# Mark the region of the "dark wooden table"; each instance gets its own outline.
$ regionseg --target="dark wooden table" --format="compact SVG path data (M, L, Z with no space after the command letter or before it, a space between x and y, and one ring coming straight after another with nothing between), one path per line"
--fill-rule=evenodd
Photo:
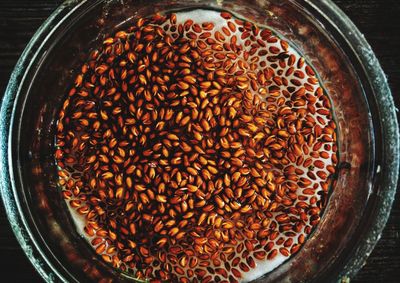
M375 51L388 77L397 106L400 106L400 1L396 0L334 0L335 3L341 7L365 35ZM0 0L0 98L3 94L11 72L20 55L33 34L42 23L55 9L63 1L59 0ZM374 283L385 282L400 282L400 195L398 194L389 220L381 239L364 267L352 281L361 283L368 282ZM0 282L43 282L23 253L12 232L1 202L0 212Z

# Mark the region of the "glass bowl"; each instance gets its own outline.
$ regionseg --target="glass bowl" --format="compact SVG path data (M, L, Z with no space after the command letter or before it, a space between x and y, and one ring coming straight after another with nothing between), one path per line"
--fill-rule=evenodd
M77 282L98 281L102 282L133 281L128 275L117 272L98 259L92 249L77 233L56 185L57 175L54 160L54 144L55 118L70 82L75 75L75 68L84 60L87 49L95 46L117 26L133 18L164 11L198 7L231 11L260 24L267 25L294 44L319 73L322 82L331 97L339 129L339 161L337 179L320 223L300 251L279 267L254 282L334 282L354 275L362 266L379 238L389 215L397 184L399 163L399 134L392 97L384 74L374 54L362 35L346 16L331 1L309 0L244 0L132 1L87 0L83 1L67 1L56 10L37 32L23 53L12 75L1 107L1 168L0 172L2 196L10 222L18 240L31 262L47 282Z

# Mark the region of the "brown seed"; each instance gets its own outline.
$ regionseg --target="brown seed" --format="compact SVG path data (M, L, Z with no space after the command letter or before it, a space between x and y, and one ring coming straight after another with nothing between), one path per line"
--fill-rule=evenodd
M221 14L220 14L222 18L226 19L227 20L231 19L232 17L233 16L229 13L224 11L225 12L221 12Z
M280 248L279 251L283 256L288 257L290 253L289 252L286 248Z

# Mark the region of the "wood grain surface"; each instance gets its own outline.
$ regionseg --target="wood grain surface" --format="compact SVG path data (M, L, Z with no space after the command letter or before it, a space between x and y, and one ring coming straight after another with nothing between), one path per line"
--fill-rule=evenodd
M388 77L397 107L400 105L400 1L396 0L333 0L337 5L342 8L364 34L376 53ZM62 1L58 0L0 0L0 98L4 92L13 68L23 50L35 31ZM363 268L351 282L366 283L400 282L400 197L398 193L390 218L379 242ZM33 268L18 244L12 232L3 208L2 202L0 205L0 282L8 283L31 282L44 282Z

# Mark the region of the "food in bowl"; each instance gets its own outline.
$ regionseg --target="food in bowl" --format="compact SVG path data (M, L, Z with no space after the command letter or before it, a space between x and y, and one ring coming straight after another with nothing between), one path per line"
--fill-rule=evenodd
M88 55L59 110L55 141L55 156L59 178L58 184L78 230L103 260L117 269L134 275L137 279L154 281L205 282L246 282L256 279L275 268L300 249L319 222L335 177L337 161L337 128L329 96L310 62L306 61L294 46L271 28L257 25L239 15L217 10L195 9L170 12L135 19L112 32L97 49L87 51Z

